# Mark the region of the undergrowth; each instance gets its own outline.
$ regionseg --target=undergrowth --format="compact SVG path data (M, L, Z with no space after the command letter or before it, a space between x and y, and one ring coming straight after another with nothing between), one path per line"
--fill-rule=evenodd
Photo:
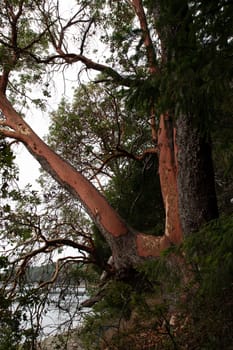
M81 335L85 349L90 350L101 349L124 350L185 349L217 350L219 349L228 350L233 349L233 337L232 333L233 319L233 217L223 217L206 225L197 233L187 238L180 247L168 249L158 260L149 260L139 267L134 275L134 279L129 282L115 281L109 282L105 290L105 295L102 299L93 309L93 313L87 317Z

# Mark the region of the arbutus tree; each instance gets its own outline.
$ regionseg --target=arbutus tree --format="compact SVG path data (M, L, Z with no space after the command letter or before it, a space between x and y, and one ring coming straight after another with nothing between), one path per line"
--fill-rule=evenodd
M216 108L214 99L218 93L222 93L221 87L229 83L228 77L215 70L215 78L220 87L213 83L212 68L216 67L221 53L225 51L226 43L230 38L229 33L225 32L223 41L220 36L223 25L219 18L225 19L229 27L230 4L226 1L220 1L208 6L202 2L174 1L143 1L137 0L118 2L94 2L78 1L74 7L70 18L63 18L58 2L18 0L12 3L6 0L0 5L2 30L0 35L1 63L0 98L1 120L1 133L5 136L23 143L31 154L38 160L44 170L48 173L64 188L80 201L110 246L116 271L129 269L148 258L159 257L160 253L171 245L181 243L184 237L198 230L202 224L218 216L211 151L211 128L209 124L215 116ZM31 84L42 83L41 74L56 68L70 65L79 67L79 62L88 70L94 70L100 73L97 79L100 84L109 82L123 89L128 100L136 110L141 104L145 106L150 120L152 139L151 146L143 153L157 153L158 157L160 182L166 217L164 235L158 237L135 231L123 220L91 182L41 140L25 121L19 111L20 103L17 93L26 96L27 89ZM89 57L91 41L100 32L105 45L109 45L110 55L107 62L100 63ZM226 54L223 59L227 67L230 58ZM42 89L45 97L49 94L45 84ZM213 50L215 50L216 60L211 59ZM216 36L212 38L213 26L216 30ZM73 39L75 48L69 47ZM42 100L36 99L35 103L40 104ZM204 26L200 21L204 19Z

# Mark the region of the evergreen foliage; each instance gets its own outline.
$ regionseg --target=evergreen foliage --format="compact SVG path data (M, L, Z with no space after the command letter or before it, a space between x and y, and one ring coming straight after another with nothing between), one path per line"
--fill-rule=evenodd
M149 155L142 162L131 162L123 168L119 174L113 176L106 191L106 195L112 205L129 224L137 230L143 232L158 235L162 234L164 223L164 212L160 189L159 178L157 173L158 169L157 161L157 157L153 155Z
M232 237L233 225L232 216L221 218L208 224L195 235L187 239L181 247L169 249L158 261L148 261L140 267L132 280L110 282L106 288L104 298L94 307L93 315L88 316L81 334L86 350L99 349L101 343L113 349L143 349L144 345L151 349L208 349L231 349L232 341L232 286L233 280ZM147 333L147 344L144 337Z

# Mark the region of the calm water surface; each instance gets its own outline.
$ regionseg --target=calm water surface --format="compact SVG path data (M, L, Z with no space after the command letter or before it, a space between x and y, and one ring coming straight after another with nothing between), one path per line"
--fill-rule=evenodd
M61 297L59 291L52 293L48 298L49 302L45 306L44 310L41 315L40 325L42 330L41 334L42 338L59 333L64 332L71 328L76 328L82 324L84 317L86 313L91 312L91 308L83 308L80 304L88 298L84 290L78 295L75 293L71 293L66 295L65 297ZM37 323L37 314L33 311L30 316L30 311L27 312L27 317L30 318L34 325L38 324ZM30 322L26 322L26 326L30 328Z

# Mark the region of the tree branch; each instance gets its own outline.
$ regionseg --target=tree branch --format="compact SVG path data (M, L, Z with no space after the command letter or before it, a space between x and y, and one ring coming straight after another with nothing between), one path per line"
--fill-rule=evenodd
M140 155L134 155L134 154L127 151L128 150L123 149L119 146L117 146L116 149L119 152L113 152L115 153L111 155L106 159L104 160L102 164L91 178L92 179L103 170L103 169L110 161L114 159L123 157L137 161L141 161L149 154L158 154L158 148L156 147L149 148L143 151L144 152Z
M4 94L6 93L6 89L8 84L9 76L9 71L5 69L0 77L0 92Z
M88 24L88 25L84 33L81 44L80 49L80 55L83 55L84 46L86 39L87 36L92 24L93 24L94 20L94 18L92 18Z
M121 85L129 87L135 84L135 79L125 76L125 77L121 75L115 70L109 66L102 64L96 62L90 59L85 56L73 53L64 53L61 49L57 49L58 54L57 55L53 55L43 58L41 58L32 53L29 53L30 57L31 57L38 63L51 63L55 62L60 59L64 61L64 62L68 64L72 64L78 62L79 62L83 63L86 67L86 68L95 70L103 73L112 78L114 82L120 83Z
M13 138L17 139L18 140L20 139L20 135L14 131L12 131L2 128L0 128L0 133L6 137Z
M154 49L153 43L151 38L150 33L148 26L146 17L143 6L141 0L132 0L131 2L134 8L139 20L143 35L143 38L144 44L146 48L147 53L147 57L150 73L154 74L158 69L156 61L156 55Z

